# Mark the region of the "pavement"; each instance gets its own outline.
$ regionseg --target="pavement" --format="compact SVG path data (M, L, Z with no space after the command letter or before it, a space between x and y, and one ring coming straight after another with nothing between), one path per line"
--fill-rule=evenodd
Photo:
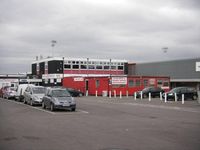
M200 146L200 105L195 101L186 101L183 105L181 101L175 102L171 101L166 103L157 98L150 101L147 99L139 100L141 99L134 100L133 97L114 98L102 97L85 97L75 98L77 102L77 112L63 111L58 111L52 112L48 110L45 110L38 106L34 107L18 102L11 100L0 99L0 150L147 150L199 150Z

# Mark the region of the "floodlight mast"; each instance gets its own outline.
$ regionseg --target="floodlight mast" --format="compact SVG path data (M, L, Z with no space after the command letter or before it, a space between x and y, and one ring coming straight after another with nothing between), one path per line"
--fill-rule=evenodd
M58 42L56 40L52 40L51 42L52 50L52 57L54 57L54 50L55 44Z
M162 48L163 52L163 53L167 53L168 51L168 47L164 47Z

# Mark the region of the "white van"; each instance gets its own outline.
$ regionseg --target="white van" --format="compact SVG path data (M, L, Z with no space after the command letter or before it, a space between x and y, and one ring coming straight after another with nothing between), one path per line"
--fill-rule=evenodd
M18 101L22 101L24 98L24 93L25 89L29 86L27 85L35 85L33 84L21 84L19 85L18 86L16 92L15 99Z

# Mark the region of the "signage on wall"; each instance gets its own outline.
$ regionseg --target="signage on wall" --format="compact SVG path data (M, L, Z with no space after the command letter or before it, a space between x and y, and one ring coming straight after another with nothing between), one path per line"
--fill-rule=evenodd
M200 62L196 62L196 71L200 71Z
M42 77L42 79L56 79L63 78L63 74L43 74Z
M112 77L111 81L112 85L126 85L127 83L127 77Z
M149 84L151 85L155 85L155 81L157 81L153 78L149 79Z
M84 81L84 78L80 77L76 77L75 79L74 77L74 81L78 82L79 81Z

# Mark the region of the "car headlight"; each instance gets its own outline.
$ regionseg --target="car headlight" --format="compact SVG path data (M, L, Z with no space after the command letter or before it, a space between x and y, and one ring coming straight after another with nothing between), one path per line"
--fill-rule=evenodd
M35 101L40 101L40 98L38 96L34 96L31 98Z
M76 102L73 96L72 98L72 103L75 104Z
M168 93L169 96L173 96L173 93Z
M53 100L56 105L59 105L60 103L58 99L56 98L53 99Z

